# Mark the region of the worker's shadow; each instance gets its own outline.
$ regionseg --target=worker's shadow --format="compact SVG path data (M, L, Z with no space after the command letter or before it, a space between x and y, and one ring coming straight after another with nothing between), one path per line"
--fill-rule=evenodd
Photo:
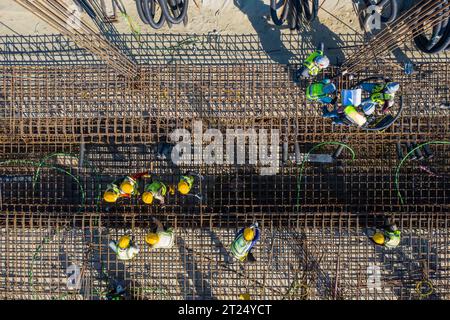
M293 53L287 49L283 43L280 27L270 24L264 16L270 16L270 7L265 4L263 0L234 0L234 5L245 14L246 14L256 32L258 33L259 38L262 48L273 61L282 64L287 64L295 57Z
M198 265L194 257L193 250L189 248L182 237L178 235L177 243L181 258L185 268L185 273L177 273L177 279L182 290L182 295L185 300L193 300L196 296L204 299L215 299L212 294L212 289L210 283L206 280L204 275L202 271L198 268ZM187 280L186 275L188 278Z
M330 64L338 66L343 63L345 56L343 49L344 45L345 45L340 36L332 31L325 25L320 22L318 17L314 21L308 24L303 24L299 30L301 36L301 40L299 50L300 50L299 54L303 55L311 53L311 48L317 48L320 43L324 43L324 49L325 53L330 60Z
M417 295L416 289L416 285L423 280L423 269L419 261L424 261L429 260L430 262L428 266L429 270L439 270L437 263L438 252L436 247L429 245L429 240L421 238L406 239L404 236L398 247L393 249L386 249L382 247L376 247L376 251L380 262L384 265L388 265L387 268L392 271L392 276L396 279L400 280L402 286L396 286L394 293L401 299L412 296ZM434 291L424 299L429 300L441 300L440 295ZM435 280L439 281L439 274L429 272L427 279L431 281Z

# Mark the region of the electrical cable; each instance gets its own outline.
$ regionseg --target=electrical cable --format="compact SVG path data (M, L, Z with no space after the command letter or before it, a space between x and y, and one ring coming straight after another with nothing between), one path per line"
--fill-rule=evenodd
M395 185L396 191L402 205L404 204L404 201L399 188L399 174L400 170L403 165L404 162L417 150L423 147L424 146L432 144L437 145L450 145L450 141L433 141L429 142L423 143L412 149L406 154L400 162L396 169L395 178Z

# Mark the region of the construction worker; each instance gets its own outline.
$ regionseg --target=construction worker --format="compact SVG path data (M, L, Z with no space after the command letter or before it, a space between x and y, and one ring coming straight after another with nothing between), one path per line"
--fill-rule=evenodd
M324 53L324 46L321 42L318 49L308 56L308 58L303 62L303 67L296 71L296 79L297 81L301 78L305 79L311 77L317 76L320 71L325 69L329 66L330 62L328 58Z
M379 105L383 106L383 112L393 106L394 102L395 94L399 89L400 87L398 82L388 82L381 84L365 83L361 84L361 89L369 93L371 95L362 101L363 106L374 106Z
M120 181L120 185L116 182L117 180L110 184L109 183L103 197L104 200L109 203L114 203L121 197L130 197L134 195L138 194L138 187L137 178L127 176Z
M129 235L125 235L120 238L118 244L116 241L112 241L109 243L109 247L116 253L118 259L121 260L130 260L132 259L138 254L139 250L137 246L135 246Z
M385 225L383 226L381 231L377 231L372 237L373 242L377 245L383 246L387 248L393 248L397 247L400 243L401 239L401 232L398 228L396 224L391 222L388 217L385 221Z
M336 98L332 96L336 91L336 86L332 83L330 79L325 79L319 82L315 82L309 85L306 90L306 96L309 101L317 101L323 104L329 104L334 102Z
M253 223L250 227L242 228L236 235L234 240L231 245L231 255L238 260L241 261L255 262L256 260L252 253L250 252L256 243L259 239L259 234L258 223Z
M188 195L191 190L193 186L194 182L194 176L192 175L182 175L178 184L178 191L183 195Z
M161 222L157 218L152 218L153 221L157 226L156 232L151 232L146 235L145 241L151 248L156 249L163 248L165 249L172 248L174 244L174 232L172 228L165 229Z
M335 110L329 111L326 105L322 108L324 118L329 118L333 119L333 124L341 125L342 124L354 124L360 127L364 126L367 122L367 116L369 116L373 113L375 109L375 105L366 105L357 107L349 105L351 106L333 108Z
M160 204L164 204L168 188L163 182L156 180L149 184L148 184L144 187L144 191L142 195L142 199L144 203L148 204L152 204L154 200L155 199L159 200Z

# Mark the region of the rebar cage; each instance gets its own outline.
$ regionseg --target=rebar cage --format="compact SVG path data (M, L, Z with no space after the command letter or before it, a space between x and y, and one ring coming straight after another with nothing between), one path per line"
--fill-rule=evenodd
M1 257L0 298L7 299L105 299L110 288L119 282L126 287L127 297L134 299L237 299L240 294L248 293L255 299L450 299L448 212L450 200L449 158L450 146L444 143L429 144L433 159L400 161L396 151L397 145L447 141L449 136L449 68L447 55L431 58L419 55L405 45L404 52L416 62L415 73L406 76L392 56L369 65L351 81L339 75L337 68L332 68L320 76L333 78L340 89L350 88L359 81L380 72L401 83L400 95L404 106L400 119L383 132L367 132L354 127L335 126L321 116L320 106L306 101L304 88L292 83L292 74L306 53L314 49L313 41L306 36L282 36L282 49L294 53L282 64L272 63L285 55L262 48L257 36L208 35L142 35L139 39L124 35L141 68L135 78L123 77L60 35L34 37L0 36L2 71L0 75L0 184L1 208L0 243ZM156 157L158 143L172 143L170 136L176 129L189 131L196 140L196 125L200 125L202 134L209 128L225 134L229 130L277 132L278 141L272 141L277 165L273 174L263 174L266 167L259 162L251 164L247 153L243 163L229 162L176 164ZM107 184L120 177L145 171L169 184L175 184L182 173L192 171L204 177L194 185L201 198L169 196L164 206L146 205L138 198L107 205L100 199ZM256 264L234 263L227 252L237 230L255 221L261 226L261 238L254 250ZM150 250L143 241L151 216L176 229L176 245L168 251ZM391 215L402 231L402 245L393 250L374 247L368 236L370 229L382 225L386 214ZM119 262L108 247L108 242L131 233L141 251L133 261ZM336 160L319 163L308 160L309 151L323 143L310 154L329 159L340 142L348 146ZM349 48L338 48L344 57L364 40L356 35L338 35ZM250 136L244 139L244 149L257 146ZM71 289L68 280L79 276L81 285ZM211 141L200 139L200 146L205 149Z

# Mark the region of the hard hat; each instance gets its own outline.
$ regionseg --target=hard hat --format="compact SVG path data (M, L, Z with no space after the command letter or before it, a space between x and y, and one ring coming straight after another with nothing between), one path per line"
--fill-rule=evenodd
M250 241L254 239L255 233L254 229L252 228L245 228L243 234L244 234L244 238L246 241Z
M104 194L103 199L107 202L112 203L116 202L119 196L114 192L112 191L106 191Z
M131 183L127 181L124 181L120 186L120 188L123 192L127 194L131 194L133 191L133 187Z
M376 244L383 245L385 241L385 237L384 237L383 233L378 232L374 234L372 238Z
M152 204L153 200L153 194L150 192L144 192L142 196L142 199L144 203L148 204Z
M131 240L129 236L127 235L123 236L119 239L119 245L118 243L119 248L124 249L128 248L130 245Z
M391 82L386 85L386 89L387 93L392 93L390 94L394 93L399 90L399 86L400 87L398 82Z
M239 295L239 300L251 300L250 294L246 293L242 294Z
M320 56L315 59L315 63L322 69L324 69L328 67L330 63L329 58L325 56Z
M336 91L336 87L333 83L329 83L329 84L324 85L323 90L324 94L331 94L335 92Z
M190 189L189 191L189 185L184 181L180 181L178 184L178 190L180 193L185 195L189 193Z
M159 242L159 235L155 233L148 233L145 238L145 240L148 244L153 245L154 245Z
M365 115L370 115L374 113L375 109L375 104L371 103L367 103L362 106L362 111L363 111Z

